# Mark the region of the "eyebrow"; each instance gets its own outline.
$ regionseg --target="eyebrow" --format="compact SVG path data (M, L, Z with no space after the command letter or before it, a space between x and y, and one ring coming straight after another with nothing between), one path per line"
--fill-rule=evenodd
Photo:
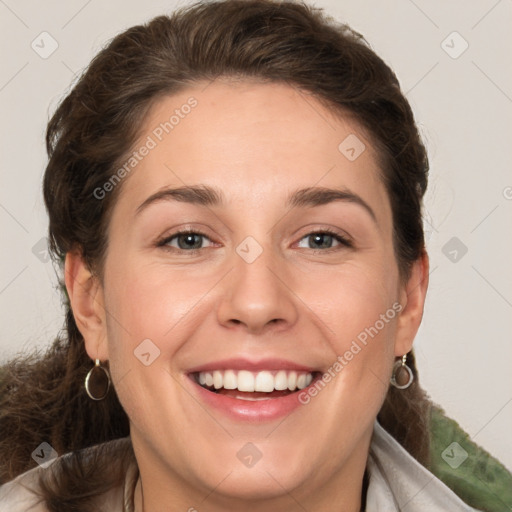
M173 188L168 188L158 191L147 198L136 210L136 216L151 204L160 202L173 200L203 206L221 206L225 204L225 200L223 192L219 189L211 186L203 185L192 185ZM336 189L324 187L307 187L295 191L290 194L286 201L285 206L289 208L311 207L315 207L338 201L353 203L358 205L368 212L374 221L377 222L376 216L372 208L358 195L346 189Z
M314 207L323 205L338 201L353 203L358 205L368 212L374 221L378 222L375 213L368 203L358 195L346 189L337 189L322 187L308 187L296 191L291 194L287 200L286 205L291 208L298 207Z
M205 206L217 206L225 204L224 197L222 191L213 187L205 185L196 185L192 186L184 186L176 188L167 188L159 191L148 197L136 210L136 216L151 204L159 202L172 200Z

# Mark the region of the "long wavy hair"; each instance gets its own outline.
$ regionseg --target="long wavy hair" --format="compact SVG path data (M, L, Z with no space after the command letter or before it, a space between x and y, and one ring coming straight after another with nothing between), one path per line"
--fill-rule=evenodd
M109 215L122 188L121 184L99 201L93 191L104 184L120 166L133 147L148 110L158 99L185 89L190 84L219 77L238 77L284 83L312 94L332 111L354 116L370 136L378 154L382 177L391 203L394 229L393 244L402 279L408 278L411 264L425 251L421 207L428 177L428 159L409 104L393 71L378 57L360 34L326 16L321 10L294 1L250 0L231 0L215 2L200 2L129 29L114 38L91 62L69 94L63 99L48 124L46 138L49 159L44 178L44 198L49 217L49 248L62 278L62 264L67 251L79 250L90 269L101 277L106 247ZM113 388L103 402L92 402L84 391L84 377L93 364L89 358L62 285L65 308L65 326L47 352L18 356L0 369L0 482L5 482L36 465L30 454L42 441L48 441L59 455L129 435L129 422ZM415 458L427 466L429 449L429 401L419 385L413 353L407 358L416 380L405 390L390 388L378 417L381 423ZM42 488L50 510L84 510L85 497L101 493L120 479L105 454L104 461L95 459L96 469L84 479L83 460L68 458L66 477Z

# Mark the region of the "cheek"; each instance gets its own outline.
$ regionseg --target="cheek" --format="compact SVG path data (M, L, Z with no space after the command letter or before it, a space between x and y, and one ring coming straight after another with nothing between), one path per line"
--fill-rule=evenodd
M159 390L164 394L173 393L174 386L169 374L179 363L178 353L183 346L188 346L198 325L203 321L213 305L201 299L217 280L216 276L196 276L192 279L185 271L172 271L164 266L145 265L141 262L130 264L126 261L115 268L123 268L123 272L105 273L105 306L107 310L107 335L111 373L120 398L127 412L133 407L137 408L136 416L143 418L148 411L140 410L146 407L145 394Z
M167 396L169 403L177 403L176 390L169 372L169 364L180 345L179 330L182 326L180 321L195 302L189 287L181 286L179 282L170 283L163 272L153 272L141 265L130 265L126 261L118 263L123 272L105 272L105 307L107 311L107 334L109 353L109 362L112 379L119 398L132 423L138 428L147 431L152 431L150 419L155 417L155 397Z
M110 293L106 298L106 304L116 321L110 323L115 332L121 329L121 335L130 339L130 344L136 344L145 339L160 340L164 338L172 340L170 333L193 308L201 289L201 283L195 280L193 284L186 277L186 272L169 272L165 268L154 269L140 265L125 266L123 275L114 276L107 285ZM161 351L165 347L159 347Z
M299 295L309 307L317 313L329 328L331 339L339 340L341 349L348 338L354 338L370 329L377 324L377 330L383 334L391 334L395 323L398 295L397 291L398 273L394 266L390 264L387 269L381 264L370 265L363 262L354 260L345 263L336 270L329 268L303 275L295 285Z
M369 399L372 393L379 397L386 389L389 379L390 368L394 359L394 343L399 313L402 307L398 301L397 287L398 273L391 264L387 275L382 265L360 265L356 262L346 265L336 273L331 272L323 276L318 274L303 284L302 291L298 293L320 318L326 338L329 342L332 361L337 363L333 371L339 395L344 400L350 400L356 396L365 396ZM344 396L346 391L357 389L357 395L353 394L352 398Z
M321 411L323 438L314 441L315 445L311 451L320 453L327 460L332 460L332 452L349 453L355 441L361 438L363 430L370 428L383 403L389 384L390 371L394 357L394 341L400 305L396 301L396 281L387 277L380 266L359 265L354 262L335 273L331 271L323 277L317 274L314 279L308 278L299 294L320 319L326 341L325 348L329 352L332 363L324 375L325 383L301 395L302 402L314 412ZM323 439L331 439L327 447Z

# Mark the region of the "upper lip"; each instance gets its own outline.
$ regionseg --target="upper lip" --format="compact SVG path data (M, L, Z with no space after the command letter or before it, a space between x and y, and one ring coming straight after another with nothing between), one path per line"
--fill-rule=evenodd
M229 359L217 360L188 369L188 373L194 373L218 370L246 370L256 372L266 370L279 370L300 371L313 373L319 369L288 360L277 358L268 358L256 360L251 360L244 358L231 358Z

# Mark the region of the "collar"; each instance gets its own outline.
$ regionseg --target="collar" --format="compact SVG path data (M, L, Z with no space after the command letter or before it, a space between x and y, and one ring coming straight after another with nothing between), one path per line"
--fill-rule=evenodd
M452 512L468 512L477 510L466 504L449 488L415 459L376 421L374 425L374 430L367 465L369 476L369 482L366 507L366 511L393 512L444 512L448 510Z

